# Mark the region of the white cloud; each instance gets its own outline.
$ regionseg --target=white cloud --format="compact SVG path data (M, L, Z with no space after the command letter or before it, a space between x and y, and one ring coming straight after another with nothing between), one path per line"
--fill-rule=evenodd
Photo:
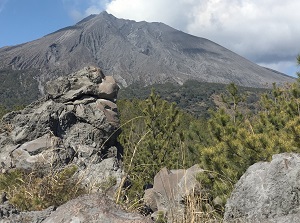
M104 10L105 10L106 6L110 1L108 0L62 0L62 1L70 16L74 21L78 21L92 14L98 14Z
M87 16L93 14L98 14L104 10L105 10L106 7L110 1L108 0L100 0L102 1L96 0L89 0L90 4L90 6L86 9L84 13L86 17Z
M195 1L193 0L153 0L149 1L141 0L130 0L126 1L118 0L113 0L111 3L107 4L107 11L115 16L120 17L131 19L138 21L159 22L163 22L173 27L176 27L184 29L187 27L189 20L189 14L185 12L185 8L189 8L192 7Z
M85 16L92 13L98 13L105 9L116 17L140 21L144 20L150 22L155 21L165 23L173 27L191 34L209 39L253 61L257 63L273 66L274 64L291 63L295 60L296 55L300 52L299 38L300 34L300 13L298 12L300 8L300 1L294 0L186 0L114 0L110 1L106 0L86 0L88 6L80 13ZM75 1L84 1L82 0L72 0Z
M300 33L300 26L297 24L300 18L300 14L296 12L300 7L300 2L292 0L281 1L275 0L271 1L265 0L234 1L224 0L220 1L216 0L210 0L206 6L202 7L203 11L201 11L201 6L199 5L200 10L193 15L194 21L190 22L187 28L188 32L213 40L257 62L267 62L263 60L266 57L270 59L273 55L275 59L285 59L290 56L295 55L300 51L297 39Z
M166 23L176 28L187 32L194 35L206 38L218 43L243 56L255 62L271 66L278 63L278 68L284 71L282 64L288 62L292 64L296 56L300 51L299 39L300 33L300 28L299 24L300 18L300 1L292 0L288 0L284 1L280 0L179 0L175 1L171 0L113 0L107 7L107 11L118 17L128 18L136 20L159 21Z

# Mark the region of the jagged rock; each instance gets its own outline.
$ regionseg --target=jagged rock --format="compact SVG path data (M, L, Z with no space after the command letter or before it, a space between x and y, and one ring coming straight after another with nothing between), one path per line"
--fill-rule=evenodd
M56 209L52 206L42 211L21 212L17 211L12 205L8 204L7 204L6 215L1 216L0 219L0 223L41 223ZM0 210L2 210L1 207L0 205Z
M46 84L45 89L46 92L49 96L57 101L64 103L69 102L75 102L75 105L77 100L81 100L88 97L92 99L101 98L110 100L115 101L117 96L118 90L119 88L115 81L113 77L108 76L104 76L100 69L88 67L78 72L74 75L66 79L65 77L61 77L54 81L51 81Z
M38 166L43 168L59 166L63 166L72 163L80 167L82 172L77 174L87 174L86 179L83 183L88 184L89 179L93 179L93 183L100 184L108 176L112 176L120 180L121 172L118 162L119 162L120 152L116 139L118 135L119 122L116 103L118 88L113 78L108 76L105 77L100 69L95 67L87 67L66 77L61 77L56 80L47 83L45 90L45 97L33 103L20 111L10 113L4 116L0 125L0 161L3 171L7 170L11 168L34 169Z
M185 197L200 189L199 181L196 180L196 175L203 171L198 165L194 165L188 169L169 170L166 168L161 169L156 175L154 179L154 183L152 188L145 190L144 202L146 206L150 207L153 212L154 212L152 216L155 217L158 212L164 213L168 218L168 222L172 222L174 220L173 218L179 219L182 217L185 207L183 203Z
M99 89L98 89L102 97L102 98L111 100L115 98L116 98L117 93L119 88L118 87L115 80L112 76L106 76L101 84L99 84Z
M6 201L0 204L0 219L6 218L10 218L9 217L19 213L17 209L12 206L8 201ZM1 223L1 219L0 221Z
M64 223L68 222L79 223L154 223L148 218L143 217L138 214L130 213L123 210L119 207L111 200L104 196L100 194L88 194L90 195L85 195L72 200L58 207L57 209L52 206L42 211L19 212L8 203L3 204L5 205L0 205L0 223Z
M230 198L227 202L224 218L226 222L239 222L243 223L248 222L254 223L258 222L269 223L292 223L300 222L300 168L300 154L290 153L286 153L282 154L274 155L271 162L259 162L249 167L248 169L235 186Z
M97 194L90 194L92 195L87 195L74 199L59 207L58 207L56 211L52 212L50 216L41 223L63 223L67 222L96 223L152 223L152 221L141 216L137 214L132 213L128 213L123 210L115 205L112 201L101 195Z

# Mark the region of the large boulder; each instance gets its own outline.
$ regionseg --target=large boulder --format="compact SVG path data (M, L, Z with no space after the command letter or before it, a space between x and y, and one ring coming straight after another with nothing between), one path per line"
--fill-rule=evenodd
M33 103L20 111L12 112L4 116L0 124L0 160L2 171L6 171L13 168L32 170L38 167L42 167L46 169L49 167L59 168L69 164L74 164L79 167L79 171L78 175L83 178L82 183L85 185L99 185L108 179L114 177L116 181L120 181L122 172L119 167L120 149L116 139L119 133L119 121L116 100L118 89L117 85L112 77L104 75L99 68L93 67L87 67L68 76L62 77L47 83L45 89L45 97Z
M300 154L290 153L285 153L283 154L274 155L271 162L263 162L257 163L249 167L245 174L241 178L235 186L230 198L227 202L224 218L225 222L249 222L254 223L258 222L269 223L292 223L300 222Z
M176 219L178 220L183 217L184 212L185 208L184 201L187 196L191 195L200 189L200 183L196 178L197 174L201 173L203 170L197 165L195 165L187 169L168 170L167 168L161 169L156 175L154 179L154 183L152 188L145 190L144 201L145 205L153 211L152 217L155 219L158 213L162 213L168 218L168 222L172 222Z

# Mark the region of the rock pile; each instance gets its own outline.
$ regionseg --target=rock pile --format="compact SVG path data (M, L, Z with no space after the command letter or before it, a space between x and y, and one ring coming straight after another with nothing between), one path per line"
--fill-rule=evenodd
M115 102L117 97L118 87L113 78L109 76L105 77L99 68L92 67L87 67L66 77L61 77L54 81L48 82L45 89L46 96L38 101L31 104L23 110L10 113L3 117L1 125L2 132L0 136L0 144L1 148L0 159L3 171L13 168L33 169L39 166L45 167L62 166L73 163L79 166L83 170L79 173L86 175L85 183L90 184L98 183L109 176L121 175L118 166L118 160L119 152L117 145L116 138L118 134L119 121ZM97 181L98 182L91 182L91 178Z
M104 76L100 69L95 67L87 67L70 75L47 83L45 90L45 97L33 103L20 111L12 112L4 116L0 125L0 168L3 173L15 168L30 170L38 168L60 168L72 164L78 166L77 177L82 178L81 183L91 191L97 192L101 189L100 185L112 179L115 183L121 180L122 172L119 166L122 151L116 140L119 133L119 121L116 102L119 87L111 76ZM136 216L132 216L117 208L111 209L109 214L107 208L93 206L102 205L112 207L112 203L105 198L101 198L97 195L87 195L60 207L55 212L53 207L41 212L19 212L12 208L5 200L0 206L0 222L24 222L26 218L28 222L145 222ZM47 221L47 218L51 213L51 217ZM69 217L64 218L64 214ZM140 221L133 220L140 219Z

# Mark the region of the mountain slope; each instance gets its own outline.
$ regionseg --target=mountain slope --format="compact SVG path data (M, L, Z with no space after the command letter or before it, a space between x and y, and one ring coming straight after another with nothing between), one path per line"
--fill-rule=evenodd
M239 85L253 87L263 87L274 82L281 83L293 81L293 78L287 76L259 66L234 53L227 49L206 39L190 35L174 29L162 23L135 22L130 20L118 19L104 11L98 15L91 15L73 26L64 28L34 41L11 47L0 48L0 69L7 68L20 70L27 69L37 69L41 72L35 77L39 82L41 91L44 81L69 73L89 64L101 67L105 73L113 75L121 86L126 86L138 82L144 85L169 82L182 83L190 79L206 82L227 83L233 82Z

